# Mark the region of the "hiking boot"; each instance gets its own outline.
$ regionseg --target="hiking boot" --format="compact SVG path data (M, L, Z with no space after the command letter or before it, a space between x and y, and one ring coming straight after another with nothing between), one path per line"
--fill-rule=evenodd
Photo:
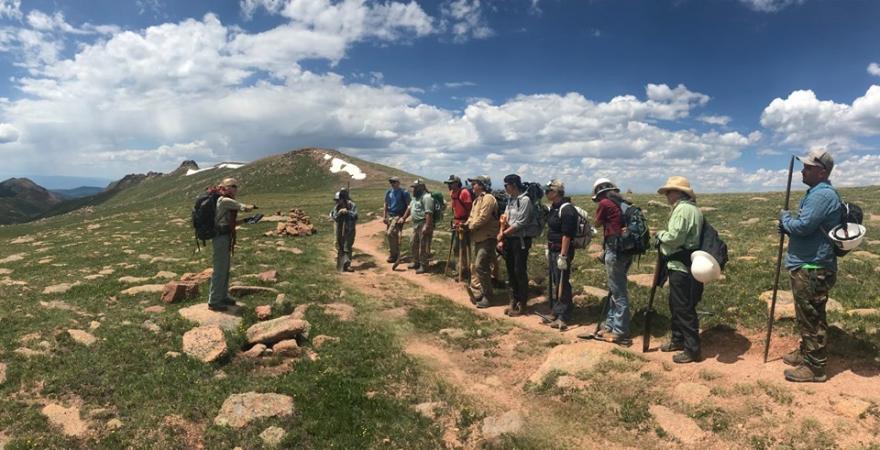
M672 360L674 363L681 364L697 362L701 359L699 357L692 355L686 351L681 351L673 356Z
M388 258L387 258L386 262L388 263L392 263L396 262L398 258L393 256Z
M214 304L208 304L208 309L212 311L223 312L228 310L228 306L221 304L216 305Z
M476 304L480 299L478 297L474 292L470 285L468 283L465 288L470 300L472 304Z
M804 363L804 359L800 349L797 349L785 355L782 359L785 364L796 367L800 366Z
M561 332L567 330L568 328L567 324L560 318L557 318L556 320L552 322L549 326L554 329L559 329L560 331Z
M408 269L416 269L420 268L420 264L417 262L415 262L408 265L407 266Z
M824 369L810 367L805 364L802 364L793 369L786 369L784 372L785 379L792 382L826 382L827 377Z
M417 274L423 274L427 272L425 265L419 265L415 272Z
M554 314L549 314L551 315L541 316L541 324L545 325L549 325L556 321L558 317Z
M484 297L481 297L481 299L475 303L476 307L480 309L484 309L490 307L491 305L488 299Z
M223 300L222 300L221 304L228 306L237 306L237 300L231 297L228 297Z
M660 350L662 352L673 352L680 351L684 350L683 344L671 342L668 342L661 345Z
M612 331L604 330L604 332L600 331L595 334L594 339L599 340L606 342L612 343L623 346L632 346L632 340L628 337Z
M347 265L343 267L343 271L346 272L354 272L354 269L349 265Z
M511 317L517 317L522 315L522 307L515 302L513 300L505 310L504 314Z

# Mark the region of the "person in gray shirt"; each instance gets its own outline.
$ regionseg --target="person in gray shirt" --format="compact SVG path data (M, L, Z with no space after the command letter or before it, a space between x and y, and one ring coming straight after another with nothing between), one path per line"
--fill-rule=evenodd
M525 186L518 175L512 174L504 177L504 187L510 199L501 222L501 226L497 239L497 250L502 253L505 259L508 277L508 283L511 289L511 296L509 305L505 312L508 316L519 316L524 312L528 297L528 271L527 262L535 227L533 205L526 193Z

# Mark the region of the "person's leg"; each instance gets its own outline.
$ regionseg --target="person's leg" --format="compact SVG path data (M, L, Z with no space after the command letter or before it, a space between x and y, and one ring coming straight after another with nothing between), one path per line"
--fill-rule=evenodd
M412 260L410 267L414 268L418 267L421 259L421 255L420 251L421 247L421 232L425 223L420 224L414 224L413 231L413 235L411 239L411 247L410 251Z
M397 260L400 251L399 244L399 238L400 228L396 224L398 217L393 215L389 217L389 224L386 230L387 243L389 250L389 260Z
M356 230L354 222L349 224L350 229L346 231L348 232L345 240L345 246L344 250L345 254L345 258L344 263L346 267L350 266L353 256L353 244L355 240L356 234Z
M607 316L605 324L605 329L616 333L620 333L622 312L619 308L620 306L616 300L621 296L622 287L619 284L619 274L616 273L618 259L617 254L613 249L607 248L604 253L605 268L608 287L611 297L609 301Z
M476 253L475 258L474 276L471 278L476 278L479 284L476 288L479 290L484 298L490 298L493 293L493 288L491 280L491 265L495 250L495 239L490 238L475 244Z
M669 293L668 302L669 300L670 318L671 340L670 342L673 346L680 347L684 346L684 336L680 324L679 310L686 301L687 294L682 285L682 272L670 270L668 272Z
M561 279L559 279L560 273L556 266L555 258L553 264L557 274L557 278L562 284L562 291L561 295L556 301L553 308L553 314L566 323L570 321L573 308L572 295L572 287L570 283L570 276L573 269L571 265L574 258L574 252L573 248L567 257L568 265L568 269L561 273ZM558 284L555 292L559 293Z
M221 235L216 237L212 240L213 254L213 270L209 292L209 305L216 306L222 306L228 295L229 272L230 268L231 258L229 246L230 244L230 235Z
M671 291L675 291L676 307L676 312L671 321L676 324L681 335L684 351L694 359L699 359L701 353L699 333L699 322L696 310L695 286L696 282L689 273L674 271L670 271L670 285Z
M827 320L826 309L829 292L836 281L836 273L822 269L810 270L800 269L792 272L792 286L799 331L801 336L801 346L804 364L810 367L814 372L823 374L827 363Z
M548 298L551 311L554 318L558 315L555 309L558 300L559 273L557 265L557 259L560 252L559 250L549 249L546 254L547 255L546 262L548 269L548 276L547 280L548 286Z
M528 298L528 256L531 243L531 239L516 239L517 243L515 254L515 268L517 288L516 291L516 299L519 304L521 309L524 310L526 306Z
M616 314L615 320L616 324L615 332L624 337L628 338L630 335L630 307L628 297L628 285L627 274L631 261L631 255L618 254L614 263L612 269L616 293L613 298Z
M517 302L516 291L518 287L516 280L516 262L517 256L516 246L519 240L517 239L506 238L504 245L504 258L508 281L508 285L510 296L510 306L516 306Z
M419 265L422 270L427 270L429 265L429 260L431 256L430 252L430 248L432 239L432 234L433 233L420 237L419 248ZM424 223L419 227L418 231L421 235L425 228L425 224Z

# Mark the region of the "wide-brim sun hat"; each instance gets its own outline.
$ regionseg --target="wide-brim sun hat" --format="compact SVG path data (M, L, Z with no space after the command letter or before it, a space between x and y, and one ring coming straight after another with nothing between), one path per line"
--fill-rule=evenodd
M839 248L844 251L850 251L858 247L864 239L866 233L866 229L863 225L854 223L847 223L846 226L840 225L834 228L827 233L832 242Z
M721 270L720 265L712 255L704 251L698 250L691 253L691 275L698 281L705 284L717 280L721 278Z
M657 194L664 195L668 192L673 190L682 192L688 195L692 200L696 200L696 195L686 177L678 176L670 176L664 185L658 189Z

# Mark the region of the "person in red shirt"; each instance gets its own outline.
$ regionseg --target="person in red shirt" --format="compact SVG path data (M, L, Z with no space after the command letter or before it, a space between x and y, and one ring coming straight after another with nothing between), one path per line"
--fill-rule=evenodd
M468 228L464 225L469 218L473 203L473 196L469 189L465 189L460 178L455 175L450 175L449 179L443 182L448 186L453 214L452 226L453 232L453 245L457 258L457 273L460 280L469 280L469 257L470 239Z
M594 337L596 338L623 345L631 345L630 330L630 312L627 288L627 274L632 260L631 255L621 252L618 245L618 239L623 232L625 226L622 207L624 200L619 193L619 188L612 182L605 178L600 178L594 184L592 200L598 203L595 219L595 227L602 226L604 231L603 259L606 269L608 287L610 297L608 310L603 329Z

